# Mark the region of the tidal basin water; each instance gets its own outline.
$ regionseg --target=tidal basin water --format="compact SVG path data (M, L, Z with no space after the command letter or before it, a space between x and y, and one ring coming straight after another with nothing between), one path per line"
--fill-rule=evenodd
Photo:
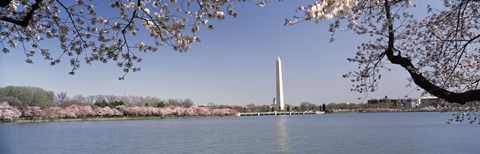
M287 116L235 117L202 118L190 119L135 120L125 121L73 122L30 123L22 124L0 124L0 154L18 153L22 154L89 153L163 153L228 153L305 153L309 154L324 153L480 153L480 125L463 123L457 124L445 124L446 120L451 117L451 113L443 113L432 112L428 113L363 113Z

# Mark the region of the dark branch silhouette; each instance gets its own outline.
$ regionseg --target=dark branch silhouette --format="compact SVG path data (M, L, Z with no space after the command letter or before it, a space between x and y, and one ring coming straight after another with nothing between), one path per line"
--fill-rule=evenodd
M26 14L22 17L14 17L4 16L0 17L0 20L6 21L20 26L27 27L30 23L35 11L40 7L40 2L41 4L42 0L35 0L35 3L31 6L31 10L27 11L29 12L23 13ZM0 7L7 7L10 3L13 0L2 0L0 3Z

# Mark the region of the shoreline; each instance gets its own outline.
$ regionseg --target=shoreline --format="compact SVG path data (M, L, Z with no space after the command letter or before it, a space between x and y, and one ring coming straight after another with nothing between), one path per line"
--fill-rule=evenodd
M359 110L351 109L353 110L347 109L343 110L340 110L328 111L325 113L379 113L383 112L385 113L402 112L448 112L463 111L461 110L444 110L440 109L430 110L421 110L403 109L367 109Z
M114 121L137 120L150 120L173 119L188 119L207 118L211 118L234 117L238 117L240 116L232 115L225 115L221 116L220 115L216 116L166 116L162 117L158 116L159 117L153 116L149 117L139 116L133 116L111 117L95 117L73 118L62 118L40 119L18 119L14 121L0 121L0 124L6 124L10 123L13 124L36 123L62 122L81 122L110 121ZM390 111L362 112L355 111L352 111L348 112L326 112L323 114L340 114L363 113L392 113L413 112L437 112L441 113L446 111ZM453 112L451 111L447 111L448 112Z
M458 111L374 111L364 112L356 111L353 111L349 112L327 112L324 114L343 114L358 113L362 113L360 114L367 113L407 113L424 112L436 112L440 113L447 112L460 112Z
M208 118L212 118L231 117L235 117L233 116L177 116L157 117L147 117L135 116L133 117L97 117L77 118L65 118L45 119L35 119L28 120L30 119L18 119L14 121L0 121L0 124L5 123L10 123L15 124L15 123L19 124L28 123L39 123L60 122L85 122L106 121L116 121L137 120L151 120L172 119L187 119Z

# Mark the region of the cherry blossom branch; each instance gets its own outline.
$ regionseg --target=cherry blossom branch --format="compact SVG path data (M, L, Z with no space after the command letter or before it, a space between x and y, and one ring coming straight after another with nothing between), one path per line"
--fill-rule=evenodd
M480 89L475 90L471 90L461 93L456 93L440 87L434 84L424 77L415 66L414 66L409 58L402 57L399 51L399 55L394 55L395 35L393 25L393 19L391 16L389 0L385 0L384 4L387 22L391 22L388 28L388 46L385 52L389 60L393 63L401 66L406 69L412 78L415 84L424 89L429 93L444 99L450 102L454 102L464 104L468 102L475 101L480 99Z
M40 7L40 2L41 4L42 0L35 0L35 2L31 7L30 11L28 11L23 19L24 20L21 20L6 16L2 16L1 15L0 20L6 21L20 26L26 27L29 25L35 11L36 10ZM7 0L6 2L2 2L1 6L2 5L6 5L0 7L7 7L8 5L12 0Z

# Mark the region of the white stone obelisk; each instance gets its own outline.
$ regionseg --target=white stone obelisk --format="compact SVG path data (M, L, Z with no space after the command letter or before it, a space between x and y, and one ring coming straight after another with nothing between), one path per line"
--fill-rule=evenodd
M280 57L277 57L276 66L276 77L277 81L276 86L276 103L275 101L276 108L275 106L276 111L284 111L285 108L284 107L283 89L282 71L281 61Z

